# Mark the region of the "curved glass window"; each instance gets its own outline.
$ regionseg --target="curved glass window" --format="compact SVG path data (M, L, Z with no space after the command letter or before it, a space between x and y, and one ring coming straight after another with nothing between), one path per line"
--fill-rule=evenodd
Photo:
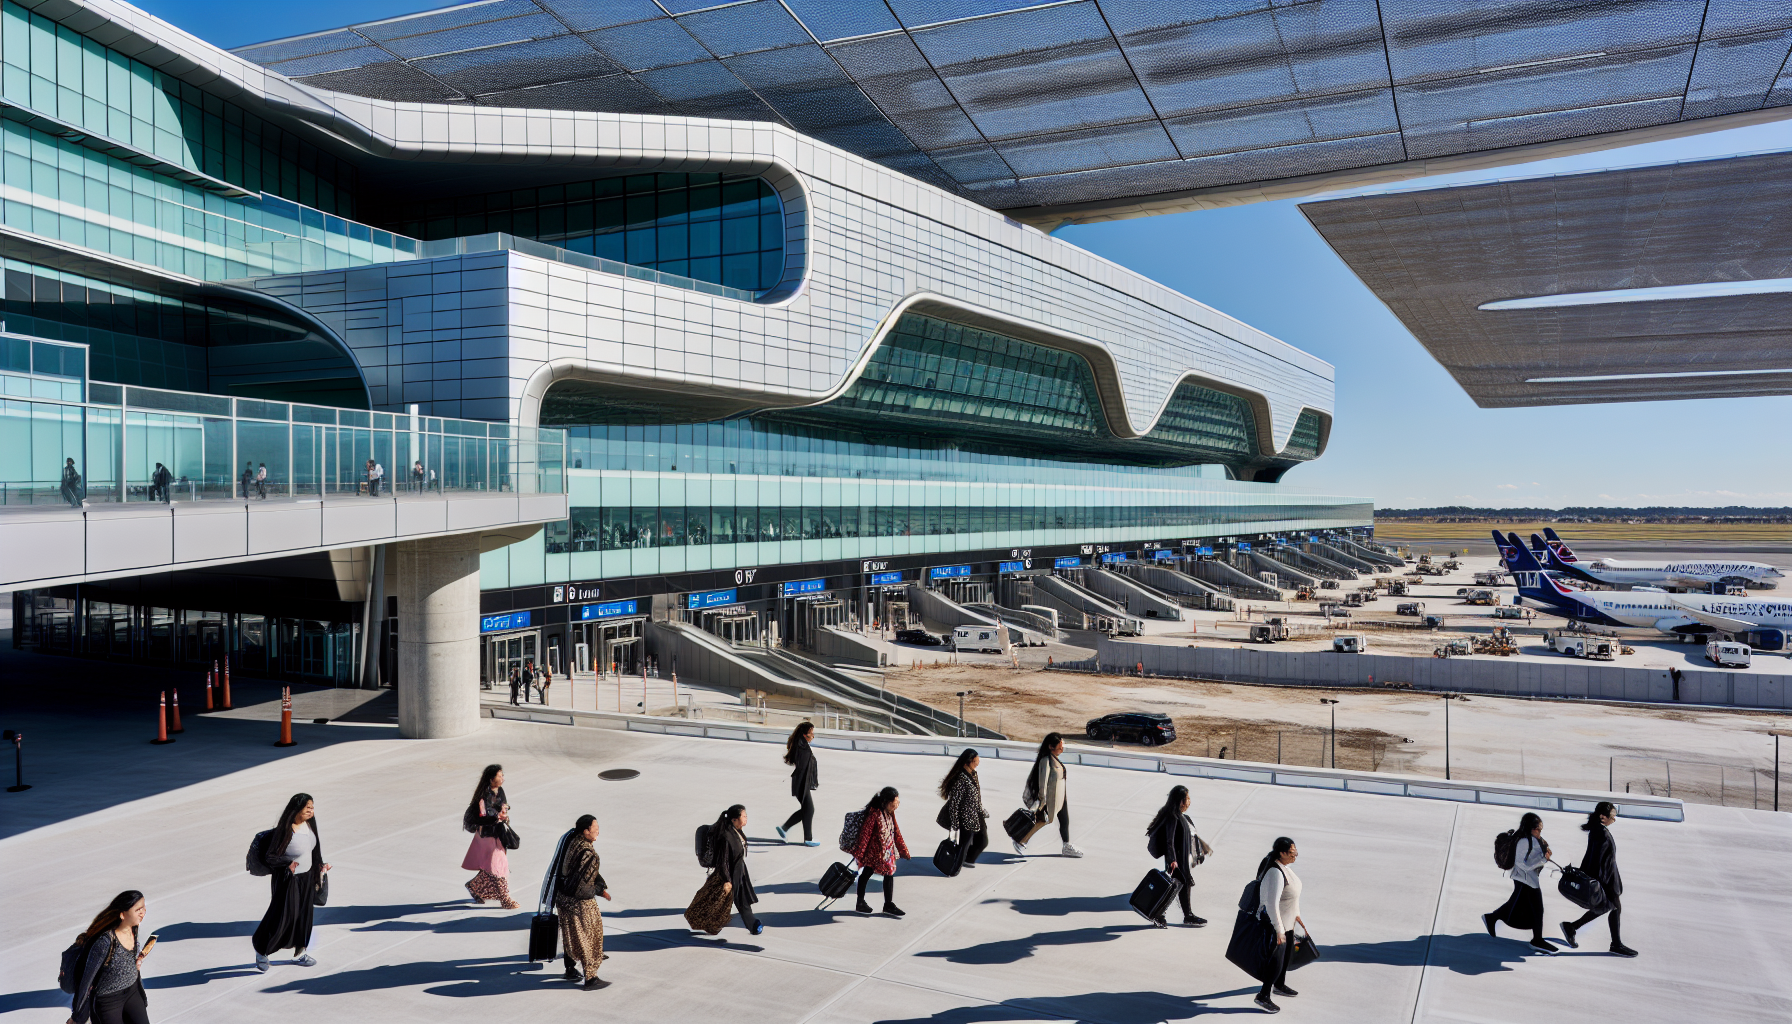
M1287 459L1310 460L1318 458L1321 420L1318 413L1309 409L1302 412L1298 418L1287 445L1282 453L1282 457Z
M1154 428L1146 436L1147 440L1176 442L1211 452L1225 452L1248 458L1257 455L1258 449L1254 414L1244 399L1185 380L1178 385Z

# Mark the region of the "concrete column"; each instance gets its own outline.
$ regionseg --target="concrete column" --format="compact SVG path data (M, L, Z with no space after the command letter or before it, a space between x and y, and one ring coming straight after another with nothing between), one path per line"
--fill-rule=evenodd
M469 734L479 725L479 673L478 650L480 535L472 533L396 544L398 616L398 716L401 737L414 738L446 738Z

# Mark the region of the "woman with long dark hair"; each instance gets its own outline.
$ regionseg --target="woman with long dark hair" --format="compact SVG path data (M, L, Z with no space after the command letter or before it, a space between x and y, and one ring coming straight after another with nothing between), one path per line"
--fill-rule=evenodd
M893 903L893 878L898 858L908 860L910 856L895 816L900 800L898 791L892 787L885 787L872 797L865 807L859 833L852 849L847 852L863 866L858 879L857 913L870 914L873 910L866 898L867 885L873 873L883 875L883 914L898 918L906 914Z
M1542 818L1534 812L1527 812L1522 815L1517 831L1514 862L1510 875L1513 881L1513 892L1502 906L1482 916L1488 935L1496 935L1496 925L1502 922L1513 928L1529 929L1532 934L1529 945L1541 952L1554 954L1558 948L1543 937L1544 909L1538 874L1550 857L1551 850L1541 837Z
M1193 914L1191 902L1192 868L1200 858L1199 846L1193 824L1187 814L1192 802L1188 788L1182 784L1171 788L1165 802L1147 828L1148 848L1159 851L1165 865L1164 872L1182 884L1178 894L1183 916L1183 926L1203 927L1208 921ZM1167 923L1161 916L1153 921L1158 928L1167 927Z
M1264 982L1253 1002L1270 1013L1279 1012L1279 1006L1272 1000L1272 994L1293 998L1298 993L1286 985L1287 961L1294 939L1293 928L1297 924L1306 929L1300 913L1301 880L1292 869L1299 850L1289 837L1278 837L1258 867L1260 911L1267 919L1274 933L1276 945L1273 955L1276 973Z
M965 748L940 782L938 793L946 801L935 821L943 828L960 832L959 842L966 847L964 865L971 868L988 844L987 820L990 813L983 807L978 769L980 758L975 748Z
M1622 881L1615 859L1615 843L1609 828L1616 820L1615 805L1609 801L1599 801L1580 828L1588 834L1586 851L1580 864L1581 870L1599 881L1609 902L1609 911L1589 911L1573 922L1562 922L1564 939L1570 947L1578 948L1576 932L1603 913L1610 913L1607 919L1611 937L1610 952L1621 957L1636 957L1637 951L1623 944L1620 935Z
M269 953L289 947L294 950L294 963L309 968L318 962L306 952L312 932L315 901L324 876L332 867L323 861L313 799L308 793L293 794L260 851L263 861L270 869L271 900L268 908L251 937L258 971L266 972L270 966Z
M787 832L800 821L803 829L803 844L814 848L820 845L813 835L814 806L812 792L819 787L817 761L811 749L814 728L812 722L804 721L797 725L788 738L784 763L792 767L791 780L791 795L799 801L799 807L782 825L774 828L779 837L787 840Z
M140 965L150 948L139 948L138 930L146 915L146 901L141 891L129 890L118 894L76 939L85 947L73 996L70 1020L75 1024L148 1024L146 993L141 983Z
M1062 843L1061 856L1080 859L1084 853L1071 843L1067 795L1067 771L1061 760L1064 743L1062 735L1056 732L1046 734L1038 749L1034 769L1028 776L1023 788L1023 804L1034 811L1037 821L1048 823L1058 822ZM1025 855L1027 846L1015 841L1016 854Z
M502 830L509 827L509 806L503 786L504 776L502 765L490 764L484 770L463 815L463 829L474 834L463 860L463 869L474 870L477 874L464 885L474 901L482 904L488 900L497 900L504 909L516 909L519 905L511 898L508 888L508 863L506 849L500 837Z
M731 896L743 926L753 935L760 935L766 926L754 916L751 905L758 901L747 865L748 847L744 831L747 820L746 807L736 804L731 806L719 815L711 830L712 860L716 870L731 888Z

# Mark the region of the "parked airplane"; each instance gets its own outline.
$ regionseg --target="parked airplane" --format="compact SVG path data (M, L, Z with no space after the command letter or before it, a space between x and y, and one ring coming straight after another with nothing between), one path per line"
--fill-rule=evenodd
M1557 535L1553 529L1545 527L1543 539L1532 535L1532 549L1540 564L1586 581L1614 586L1637 584L1691 588L1708 588L1713 582L1772 589L1785 573L1773 566L1729 560L1711 560L1647 563L1600 558L1589 561L1580 559Z
M1532 551L1523 548L1515 534L1492 532L1507 569L1512 573L1520 594L1536 603L1541 609L1579 621L1605 625L1652 629L1671 634L1703 634L1718 630L1734 633L1769 631L1792 632L1792 600L1754 598L1707 594L1669 594L1656 588L1642 587L1626 591L1577 591L1556 580ZM1776 637L1760 645L1777 650L1784 640ZM1554 563L1552 550L1544 549Z

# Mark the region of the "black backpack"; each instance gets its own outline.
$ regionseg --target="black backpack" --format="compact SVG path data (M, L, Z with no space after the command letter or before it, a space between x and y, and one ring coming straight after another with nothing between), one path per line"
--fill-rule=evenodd
M695 852L701 868L713 869L715 865L713 842L713 834L714 828L712 824L702 824L695 831Z
M1238 903L1238 911L1254 915L1261 911L1261 901L1260 886L1262 874L1245 886L1241 893L1241 897ZM1273 865L1277 871L1281 870L1279 866Z
M256 834L252 840L247 852L245 865L247 872L253 876L267 876L272 874L272 870L266 863L264 857L264 848L273 830L268 830Z
M1161 829L1154 829L1148 836L1147 854L1154 859L1164 859L1165 855L1163 840L1163 833Z
M73 944L63 951L60 962L59 973L59 985L62 991L69 994L74 994L85 971L88 955L91 949L91 941L78 937Z
M1516 846L1520 838L1516 830L1509 830L1496 836L1494 843L1494 859L1497 867L1507 871L1512 870L1516 862Z

